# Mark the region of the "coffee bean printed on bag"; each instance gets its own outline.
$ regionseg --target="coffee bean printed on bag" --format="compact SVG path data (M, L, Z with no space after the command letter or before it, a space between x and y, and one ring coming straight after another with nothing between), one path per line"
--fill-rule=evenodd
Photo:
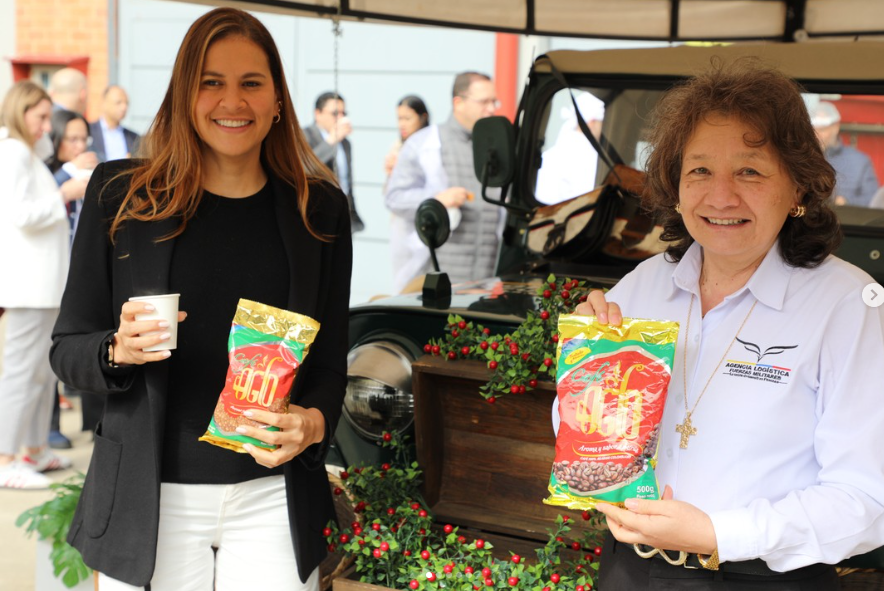
M662 415L669 383L679 325L673 322L624 318L622 326L599 325L594 317L562 315L559 320L559 334L557 386L560 423L556 441L556 454L550 475L548 504L580 509L592 508L598 501L622 505L627 498L659 499L659 489L654 472Z

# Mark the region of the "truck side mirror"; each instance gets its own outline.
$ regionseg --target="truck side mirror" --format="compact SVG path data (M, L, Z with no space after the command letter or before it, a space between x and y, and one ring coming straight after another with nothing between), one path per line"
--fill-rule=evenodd
M415 227L420 240L429 248L434 271L427 274L423 283L422 293L425 306L443 309L450 305L451 295L451 283L446 273L440 271L435 251L445 243L450 234L450 222L447 210L443 204L433 197L424 201L419 205L415 218Z
M530 209L506 203L506 195L515 173L515 131L513 125L507 118L500 116L492 116L476 121L472 134L474 171L481 184L481 195L484 201L505 208L512 213L519 215L530 214ZM496 200L488 197L485 190L489 187L501 187L500 197Z

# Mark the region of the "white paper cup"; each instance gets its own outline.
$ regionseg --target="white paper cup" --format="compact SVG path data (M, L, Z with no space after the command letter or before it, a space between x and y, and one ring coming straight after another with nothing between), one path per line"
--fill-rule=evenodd
M177 349L178 310L180 294L164 294L160 295L131 297L128 301L149 303L154 306L156 311L134 315L137 321L148 320L166 320L170 327L145 333L141 336L158 335L167 332L171 334L169 339L153 346L144 348L144 352L151 352Z

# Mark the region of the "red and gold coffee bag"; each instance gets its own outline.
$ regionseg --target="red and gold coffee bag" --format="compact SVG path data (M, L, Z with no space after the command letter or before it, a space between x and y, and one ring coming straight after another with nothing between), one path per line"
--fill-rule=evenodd
M550 496L543 502L579 510L592 508L598 501L621 504L628 498L659 499L660 492L654 471L660 425L670 380L679 326L674 322L624 318L621 326L601 325L594 316L562 315L559 319L559 341L557 353L557 389L560 423L556 441L556 453L549 483Z
M318 322L306 316L244 299L239 299L228 340L229 366L225 384L206 433L199 439L244 454L243 445L247 443L266 449L276 447L235 432L237 425L248 425L273 431L279 428L259 423L242 415L247 409L260 409L278 413L287 413L291 388L299 367L304 361L320 327Z

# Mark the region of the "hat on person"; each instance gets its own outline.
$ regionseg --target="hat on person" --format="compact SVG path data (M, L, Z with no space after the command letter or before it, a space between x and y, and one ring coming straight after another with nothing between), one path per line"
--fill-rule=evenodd
M834 124L840 122L841 118L838 110L833 103L825 101L820 101L811 118L811 123L814 128L820 128L829 126Z

